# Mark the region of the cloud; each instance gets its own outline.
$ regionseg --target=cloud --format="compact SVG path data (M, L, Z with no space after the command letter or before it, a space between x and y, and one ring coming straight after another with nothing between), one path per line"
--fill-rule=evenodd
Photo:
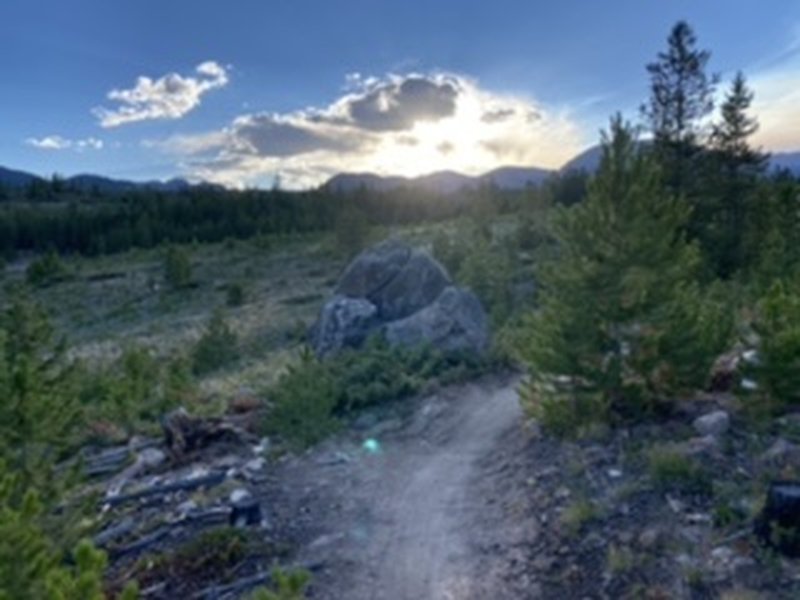
M145 76L138 77L135 86L129 89L114 89L107 94L108 99L119 104L116 108L97 107L93 111L103 128L111 128L130 123L149 120L176 119L181 118L200 104L202 96L208 92L226 86L229 80L227 70L216 62L208 61L202 63L195 68L196 77L182 76L176 73L170 73L155 80Z
M458 95L457 79L440 77L434 79L413 75L405 78L395 77L383 81L367 80L360 92L340 100L334 108L334 113L344 113L348 122L357 127L373 131L395 131L408 130L419 122L437 121L453 115L456 109L456 99Z
M445 169L476 175L504 164L557 167L577 153L586 143L569 111L549 108L528 97L487 90L471 78L449 73L390 75L380 78L349 75L343 94L327 105L278 114L263 112L239 116L224 129L148 142L152 146L177 156L187 176L239 187L260 184L278 173L286 187L300 188L318 185L337 172L357 171L414 176Z
M755 95L751 113L758 118L760 126L752 141L771 151L796 151L800 146L800 25L796 24L792 30L790 38L780 52L762 61L761 65L754 68L748 78L748 82Z
M31 137L25 140L26 144L38 149L55 151L71 149L80 152L87 150L101 150L104 146L104 141L93 137L89 137L84 139L70 140L57 135L51 135L40 138Z

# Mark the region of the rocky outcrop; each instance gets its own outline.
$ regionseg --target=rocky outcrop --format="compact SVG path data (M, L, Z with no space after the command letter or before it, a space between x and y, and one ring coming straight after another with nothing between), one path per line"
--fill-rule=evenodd
M463 351L484 352L489 342L488 320L481 304L474 295L453 285L445 268L427 253L397 240L388 240L364 251L347 267L338 284L334 296L324 306L310 336L310 341L318 356L327 356L347 347L358 347L371 333L383 334L391 345L414 346L428 343L443 351Z
M411 316L390 323L385 326L385 337L391 345L411 347L427 343L444 351L458 351L469 349L484 352L489 342L487 317L480 302L473 293L450 285L445 289L434 302Z
M376 306L364 298L353 298L337 295L325 304L317 322L311 332L311 343L318 355L322 356L330 354L347 347L357 347L380 325Z

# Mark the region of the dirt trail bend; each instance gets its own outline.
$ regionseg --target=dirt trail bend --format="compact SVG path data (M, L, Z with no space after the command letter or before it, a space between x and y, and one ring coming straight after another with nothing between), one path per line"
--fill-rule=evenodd
M315 580L314 598L357 600L461 600L486 597L485 580L476 581L486 547L503 542L501 533L482 517L486 504L492 502L485 485L476 485L481 461L503 446L505 436L515 434L522 422L516 391L517 380L509 377L447 388L438 394L420 400L407 418L379 422L352 438L338 441L287 466L285 491L302 504L299 524L310 535L300 555L301 561L321 565ZM375 436L381 444L380 452L371 455L359 446L362 439Z

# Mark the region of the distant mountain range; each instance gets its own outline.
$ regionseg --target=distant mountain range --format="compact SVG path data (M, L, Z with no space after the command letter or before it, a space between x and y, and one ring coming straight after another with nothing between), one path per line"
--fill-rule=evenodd
M63 179L64 186L85 191L96 190L102 193L120 193L137 190L147 189L165 192L176 192L196 187L184 179L176 178L165 181L157 181L137 182L114 179L96 175L86 174L81 174ZM36 175L22 171L10 169L0 166L0 185L12 188L18 188L25 187L36 181L47 181Z
M403 187L407 187L424 190L428 192L446 195L466 189L475 189L484 185L493 185L503 189L522 189L529 185L538 185L552 175L555 171L534 167L502 167L478 176L470 176L451 171L441 171L414 178L394 176L381 176L369 173L346 173L335 175L322 186L326 189L343 193L355 191L362 187L369 190L386 191Z
M594 146L585 150L557 170L552 170L535 167L510 166L498 168L482 175L470 176L452 171L441 171L413 178L397 176L382 176L370 173L341 173L330 178L322 187L327 190L344 193L355 191L362 188L373 191L387 191L404 187L419 189L432 193L447 195L467 189L471 190L486 185L493 185L501 189L518 190L530 185L538 185L554 175L574 170L582 170L591 173L597 169L602 155L601 146ZM164 192L177 192L200 186L220 187L208 183L193 184L181 178L159 181L135 182L88 174L82 174L63 179L66 186L85 191L96 190L102 193L118 193L146 189ZM44 181L41 177L27 172L0 167L0 185L15 188L25 187L38 180ZM796 176L800 176L800 151L771 154L770 167L774 169L787 169Z
M599 145L589 148L565 164L559 171L564 172L571 170L583 170L587 172L593 172L598 168L602 154L602 149ZM786 169L796 176L800 176L800 151L796 152L780 152L771 154L769 164L770 170L777 169Z

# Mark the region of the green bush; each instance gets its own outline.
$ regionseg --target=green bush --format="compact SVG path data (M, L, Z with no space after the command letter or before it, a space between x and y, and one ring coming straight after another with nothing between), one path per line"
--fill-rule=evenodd
M687 493L710 494L712 490L712 481L710 476L704 468L696 463L693 459L672 448L658 446L651 449L647 454L649 475L657 488L664 491L678 491Z
M167 285L174 289L180 289L188 287L191 283L192 273L191 261L188 253L182 248L174 246L169 246L164 257L164 277Z
M372 338L361 350L347 350L324 361L317 360L309 350L304 351L298 364L291 366L267 395L272 398L274 405L267 422L268 431L285 437L295 445L301 447L316 443L337 429L340 418L368 407L410 396L422 390L427 383L436 380L443 383L449 383L479 373L484 363L469 355L446 355L424 347L416 349L395 349L379 338Z
M54 251L50 251L45 254L33 260L28 266L26 270L26 279L31 285L39 287L51 284L61 279L65 276L67 271L65 266L58 254Z
M704 385L713 361L726 348L731 332L731 315L718 289L702 290L698 284L700 257L696 246L686 242L683 235L689 212L684 202L667 194L658 169L648 154L638 151L630 129L618 118L612 122L611 136L605 140L600 169L591 182L585 202L558 211L553 223L558 255L540 270L540 308L527 319L518 339L518 353L533 374L524 391L524 400L534 415L557 414L563 425L566 412L577 411L575 421L603 414L624 418L640 418L670 405L671 399L681 392Z
M272 584L273 590L262 588L255 590L248 596L248 600L304 600L306 597L305 591L310 581L310 575L307 570L299 569L285 571L276 567L272 572Z
M800 285L780 281L775 283L769 291L758 303L753 326L759 337L758 350L758 363L749 367L749 375L756 381L759 388L752 399L765 405L769 408L778 410L787 406L800 404Z
M229 307L238 307L243 305L245 301L245 292L244 287L241 283L235 282L229 284L226 289L226 305Z
M304 352L299 364L290 366L286 373L281 376L269 395L273 407L269 414L266 427L268 433L281 435L293 445L300 448L312 445L338 429L338 423L333 414L339 402L341 391L327 366L314 358L310 352Z
M130 433L154 426L165 413L179 405L183 404L192 396L194 388L185 359L179 356L165 359L142 347L131 346L125 349L119 358L105 368L83 369L81 373L81 389L80 394L86 417L90 421L107 420Z
M239 359L238 337L225 320L224 313L220 310L216 310L213 314L204 333L194 347L191 354L192 372L196 375L205 375L229 365Z
M55 468L59 462L76 449L83 435L84 414L79 401L80 373L65 358L63 344L53 341L52 331L44 314L30 298L15 294L0 317L0 469L0 599L34 598L48 600L99 600L104 598L101 586L106 557L87 542L76 543L82 532L80 507L72 501L69 494L77 479L72 469ZM129 587L122 596L126 600L136 598L135 588Z
M456 276L458 282L473 291L480 300L496 325L500 326L510 317L513 307L513 299L511 293L511 289L513 270L513 264L507 248L490 246L487 242L473 244L471 249L462 262Z

